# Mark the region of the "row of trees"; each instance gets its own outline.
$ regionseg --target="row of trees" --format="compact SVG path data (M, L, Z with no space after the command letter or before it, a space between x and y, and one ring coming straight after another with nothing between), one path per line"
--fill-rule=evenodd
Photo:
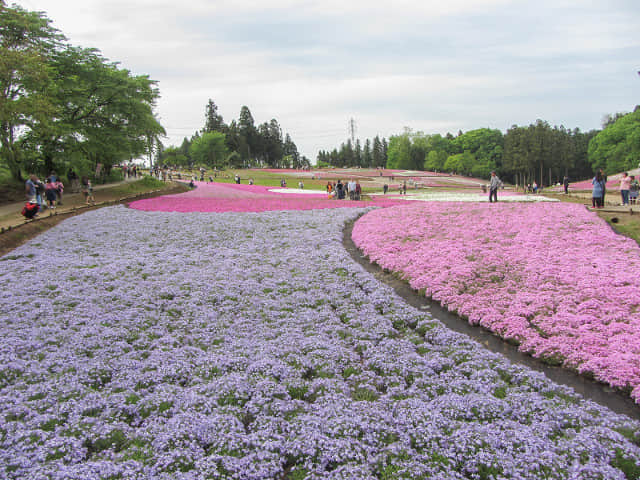
M505 180L521 185L534 182L545 185L561 181L565 175L574 180L590 177L596 169L603 168L608 175L639 167L640 157L640 106L631 113L621 113L607 117L601 131L597 130L582 132L578 129L569 130L562 126L551 126L541 119L525 127L514 125L503 134L500 130L484 128L444 135L415 132L408 128L401 134L390 137L388 148L385 141L374 140L374 148L370 149L368 139L363 150L358 141L355 148L351 148L351 140L331 152L319 151L317 159L319 165L376 167L383 166L390 169L441 171L482 178L487 178L494 169Z
M488 177L491 171L495 171L506 180L520 184L536 181L541 184L547 184L558 181L565 175L575 179L591 175L591 167L587 155L587 145L596 132L582 133L577 129L572 131L567 130L563 127L550 127L548 123L540 120L534 124L524 127L514 126L504 134L500 130L485 128L472 130L464 133L460 132L455 137L449 133L444 136L437 134L427 135L421 132L413 132L408 129L401 135L391 137L390 141L387 168L393 168L451 172L462 175L484 178Z
M276 118L256 126L248 106L242 106L238 120L233 120L227 125L219 113L216 104L210 99L206 107L204 128L189 139L185 138L181 146L162 149L158 156L158 162L163 165L190 166L197 164L219 169L227 167L234 168L259 167L282 168L309 168L311 162L305 157L300 155L296 146L288 133L283 136L282 130Z
M342 143L339 149L334 149L331 151L320 151L317 156L317 165L322 166L345 167L353 167L372 168L385 167L387 160L388 143L384 137L381 141L378 135L372 140L366 139L363 146L358 138L353 143L350 138L346 143Z
M160 95L155 82L145 75L135 75L102 57L97 49L72 47L42 12L29 12L17 6L8 7L4 0L0 0L0 163L6 166L15 180L22 180L25 173L47 173L54 169L65 171L70 165L81 173L95 171L99 163L108 171L112 165L148 154L165 132L152 111Z

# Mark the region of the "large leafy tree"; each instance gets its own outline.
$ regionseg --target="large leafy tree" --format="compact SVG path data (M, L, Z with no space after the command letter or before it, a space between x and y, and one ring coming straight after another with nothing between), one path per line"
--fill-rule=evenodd
M205 132L191 143L190 150L191 157L196 164L205 165L211 168L222 168L226 166L227 158L229 154L225 142L225 135L220 132Z
M388 153L386 168L391 169L409 169L411 164L411 140L408 133L405 132L403 135L391 136L389 140Z
M3 1L0 6L0 152L1 160L8 165L14 178L20 180L26 165L47 172L56 166L62 167L70 159L88 159L88 168L100 163L108 170L112 164L152 153L165 133L152 112L159 94L156 83L144 75L136 76L101 57L97 50L69 46L43 13L26 11L18 7L7 7Z
M108 62L98 54L96 50L68 47L54 54L52 61L54 73L54 90L53 99L55 113L49 121L37 125L32 132L32 136L41 147L41 153L47 170L53 167L55 160L62 161L61 157L79 151L94 164L101 163L108 169L113 164L139 156L147 152L165 132L153 114L153 108L159 95L155 83L146 76L132 76L128 70L118 68L117 64Z
M611 174L637 168L640 161L640 105L633 112L616 118L613 122L609 122L604 130L599 133L590 141L588 149L589 160L593 168L604 168L607 173Z
M17 6L8 7L3 0L0 4L0 157L8 166L14 179L22 180L21 168L25 153L26 134L38 123L45 122L52 115L53 107L51 101L52 73L49 58L63 38L42 12L29 12Z

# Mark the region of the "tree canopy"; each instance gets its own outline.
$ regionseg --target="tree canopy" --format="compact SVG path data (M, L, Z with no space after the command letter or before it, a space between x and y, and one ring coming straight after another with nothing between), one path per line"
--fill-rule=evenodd
M47 173L54 168L63 169L71 164L81 171L92 171L99 162L108 170L111 165L136 158L150 151L164 130L152 112L159 95L156 83L144 75L136 76L103 58L98 50L70 46L62 34L52 27L51 22L42 12L29 12L17 6L7 7L2 1L0 8L0 160L7 165L16 180L20 180L26 171Z
M589 159L594 170L598 168L603 168L607 174L611 174L636 168L639 166L640 158L640 106L636 106L634 112L618 116L612 121L590 141L588 148Z
M213 100L209 99L205 111L205 125L201 132L195 132L191 139L184 138L182 152L184 156L179 156L174 148L168 148L162 151L158 158L159 163L170 165L189 165L200 164L204 166L215 166L201 154L193 155L202 148L203 142L199 140L208 133L216 133L222 135L215 138L222 138L226 149L226 155L222 159L213 154L217 159L214 165L218 168L266 167L275 168L305 168L310 166L309 160L299 154L297 147L288 133L284 134L278 122L275 118L256 126L249 107L242 105L238 120L233 119L229 125L225 124L221 115L217 113L218 108ZM211 148L219 148L217 143L206 143ZM195 142L199 145L196 150L190 149Z

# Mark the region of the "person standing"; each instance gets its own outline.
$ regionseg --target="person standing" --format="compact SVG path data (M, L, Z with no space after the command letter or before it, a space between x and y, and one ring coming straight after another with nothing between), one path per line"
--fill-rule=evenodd
M592 208L603 208L603 199L605 187L605 181L602 175L602 171L603 170L599 169L596 174L592 181L593 188L592 189Z
M496 175L495 171L492 171L490 180L489 189L489 203L495 202L493 201L498 202L497 195L498 188L502 187L502 182Z
M52 181L52 177L48 177L46 181L45 192L46 200L49 208L52 210L56 209L57 191L56 184L57 182Z
M93 193L93 188L91 182L87 176L83 176L81 180L81 184L82 192L84 196L86 204L89 205L94 205L95 201Z
M37 177L35 174L31 174L25 183L25 190L26 198L28 202L36 203L37 191Z
M354 179L353 178L348 182L347 187L348 191L350 200L354 200L355 198L356 183Z
M563 179L564 193L567 194L568 194L569 182L568 176L565 175Z
M602 191L601 200L601 207L604 207L605 202L606 188L607 177L604 172L602 168L599 169L599 170L601 177L603 181Z
M629 195L630 189L631 179L628 174L628 172L624 172L622 177L620 181L620 190L622 202L621 206L629 206Z
M629 196L630 204L634 205L637 203L638 195L640 191L640 182L636 179L634 175L632 175L631 177L630 175L631 181L630 185Z
M78 191L78 176L72 167L71 167L67 173L67 177L70 183L71 192L73 193L77 193Z

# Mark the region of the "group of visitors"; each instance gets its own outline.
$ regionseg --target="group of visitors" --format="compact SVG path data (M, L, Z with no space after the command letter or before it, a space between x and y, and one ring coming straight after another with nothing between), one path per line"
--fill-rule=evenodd
M327 194L330 199L345 199L348 194L350 200L360 200L362 192L360 183L353 179L345 184L339 179L336 183L329 181L326 186Z
M130 178L134 178L133 179L137 178L137 166L134 164L124 164L122 167L122 171L124 179L126 180Z
M25 183L25 192L27 203L23 209L23 215L28 218L33 218L40 212L47 208L55 210L57 204L62 206L62 199L64 186L57 174L53 170L43 183L35 174L31 174Z
M64 185L60 178L54 170L46 178L44 182L35 174L30 174L25 183L25 187L26 203L22 210L22 215L28 219L32 219L47 208L53 211L62 204L64 189ZM92 185L88 176L83 176L78 182L78 176L71 168L68 173L68 177L73 189L79 185L84 196L86 204L95 204Z

